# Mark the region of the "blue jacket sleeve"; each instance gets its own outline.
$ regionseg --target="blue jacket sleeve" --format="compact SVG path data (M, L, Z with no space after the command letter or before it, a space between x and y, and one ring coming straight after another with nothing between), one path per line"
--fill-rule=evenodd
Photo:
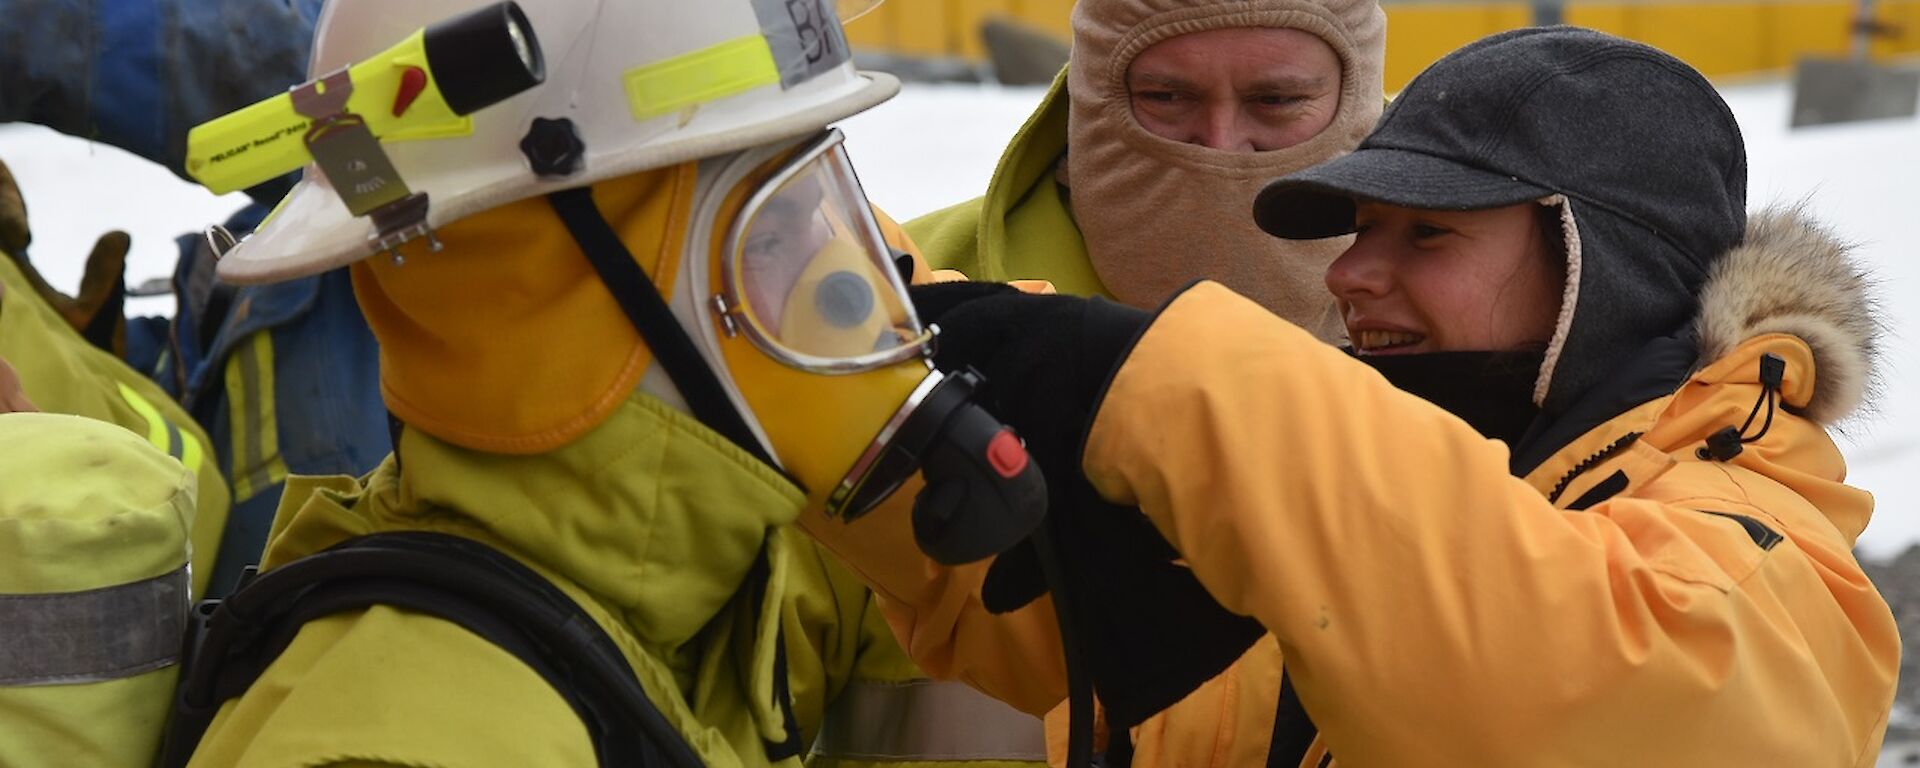
M183 177L187 133L193 126L282 91L303 80L314 24L323 0L0 0L0 70L9 76L0 86L0 122L34 122L70 135L111 144L164 165ZM285 192L288 182L280 179L248 192L270 202Z

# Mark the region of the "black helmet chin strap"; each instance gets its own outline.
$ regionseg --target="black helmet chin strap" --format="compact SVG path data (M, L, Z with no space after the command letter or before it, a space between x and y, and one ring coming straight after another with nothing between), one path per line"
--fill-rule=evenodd
M591 187L580 187L547 194L547 199L605 285L697 419L768 466L779 469L732 401L650 278L643 271L593 202Z

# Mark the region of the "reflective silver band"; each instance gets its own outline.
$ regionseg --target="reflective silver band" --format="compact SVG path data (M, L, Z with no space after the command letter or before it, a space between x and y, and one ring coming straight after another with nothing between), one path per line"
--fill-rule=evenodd
M964 761L968 760L1045 761L1047 754L1043 721L996 700L960 682L915 680L896 683L857 681L850 683L828 712L813 751L814 757L871 761Z
M185 463L185 446L182 434L178 426L170 421L164 421L168 442L167 451L168 455Z
M862 484L867 480L867 475L892 442L899 429L921 405L932 391L946 377L941 372L930 368L927 376L910 392L906 400L893 414L829 496L826 509L831 516L851 521L846 507ZM852 510L856 517L867 510Z
M152 579L88 591L30 595L0 594L0 686L35 686L87 683L129 677L178 662L189 605L189 576L184 567Z

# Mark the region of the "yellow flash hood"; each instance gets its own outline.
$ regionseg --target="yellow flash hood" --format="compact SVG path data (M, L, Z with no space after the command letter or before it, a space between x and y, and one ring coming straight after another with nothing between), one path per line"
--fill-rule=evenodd
M445 250L430 254L415 246L403 263L377 258L354 263L351 274L360 306L381 345L382 391L388 408L401 420L441 439L470 449L509 454L539 454L569 443L601 423L631 393L653 357L546 200L536 196L455 222L438 231ZM592 189L597 203L648 276L669 295L682 249L697 172L696 164L688 163L601 182Z

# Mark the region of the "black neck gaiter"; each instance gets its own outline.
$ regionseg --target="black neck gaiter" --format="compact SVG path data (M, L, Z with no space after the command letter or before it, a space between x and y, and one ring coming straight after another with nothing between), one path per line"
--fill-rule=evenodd
M1498 439L1512 448L1541 412L1531 399L1544 357L1543 351L1472 351L1397 355L1363 355L1356 358L1381 373L1390 383L1461 418L1489 439Z

